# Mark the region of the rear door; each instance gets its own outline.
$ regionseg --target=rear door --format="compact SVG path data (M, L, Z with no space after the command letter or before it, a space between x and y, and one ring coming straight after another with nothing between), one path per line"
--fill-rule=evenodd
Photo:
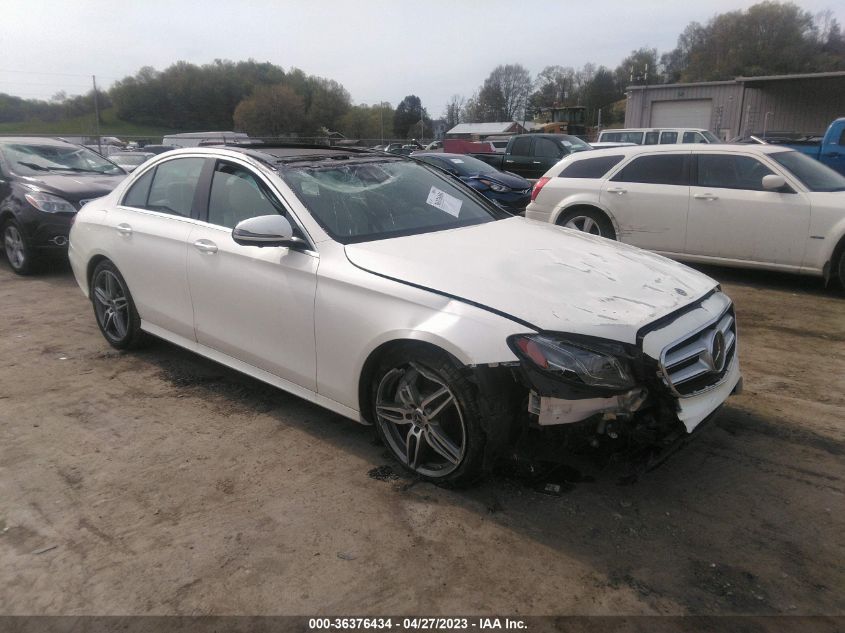
M186 242L195 222L198 185L207 159L202 157L178 157L160 163L155 167L146 171L126 192L119 206L108 211L103 228L102 242L104 252L108 253L125 279L142 320L147 323L190 340L194 339L193 315L188 289L186 271Z
M529 136L517 136L511 143L510 152L505 155L504 166L504 171L509 171L527 178L532 177L527 174L533 173L534 169L532 151L532 142L535 140Z
M689 254L797 267L801 265L808 235L810 218L810 204L805 194L789 187L783 191L773 191L762 189L762 177L776 172L756 156L733 153L697 152L694 159L694 183L691 189L686 250Z
M651 154L638 154L604 183L600 195L600 201L616 218L619 230L618 239L642 248L669 253L679 253L683 251L687 227L687 215L689 204L689 152L662 152Z
M535 179L540 178L543 174L560 161L565 154L564 150L560 144L548 138L543 137L539 137L534 140L531 177Z

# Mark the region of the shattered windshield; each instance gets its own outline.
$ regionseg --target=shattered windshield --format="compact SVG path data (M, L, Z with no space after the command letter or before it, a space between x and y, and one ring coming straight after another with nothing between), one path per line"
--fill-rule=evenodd
M431 169L414 162L380 160L325 165L318 163L289 166L280 171L282 176L315 218L336 241L346 244L448 229L493 221L510 216L487 205L472 193Z

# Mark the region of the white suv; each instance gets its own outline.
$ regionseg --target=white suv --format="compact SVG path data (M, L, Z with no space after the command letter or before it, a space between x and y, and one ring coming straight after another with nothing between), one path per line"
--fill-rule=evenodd
M682 260L789 271L845 281L845 177L805 155L776 145L680 145L620 147L567 156L547 172L535 185L525 218L550 222L627 243Z

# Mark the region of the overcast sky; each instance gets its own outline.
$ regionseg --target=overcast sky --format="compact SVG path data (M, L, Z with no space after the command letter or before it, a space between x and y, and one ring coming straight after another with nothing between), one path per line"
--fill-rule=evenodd
M656 47L661 53L674 47L681 31L690 21L705 21L716 14L750 6L755 1L737 0L602 0L598 3L581 0L366 0L344 1L310 0L125 0L117 2L85 0L3 0L3 17L0 21L0 91L29 98L48 98L61 89L72 95L87 91L92 73L104 87L148 64L160 70L181 59L199 64L221 59L268 61L287 69L295 65L306 72L334 79L345 85L355 103L391 102L394 106L407 94L418 94L431 115L439 116L451 94L471 95L497 64L522 63L534 75L546 65L580 66L588 62L614 67L632 50L643 46ZM829 8L843 21L841 0L802 0L797 4L814 13Z

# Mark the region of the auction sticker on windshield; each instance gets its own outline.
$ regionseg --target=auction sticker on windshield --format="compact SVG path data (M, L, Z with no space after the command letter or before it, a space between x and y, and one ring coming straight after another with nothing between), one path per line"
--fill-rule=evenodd
M426 203L444 211L455 217L459 216L462 201L433 186L432 185Z

